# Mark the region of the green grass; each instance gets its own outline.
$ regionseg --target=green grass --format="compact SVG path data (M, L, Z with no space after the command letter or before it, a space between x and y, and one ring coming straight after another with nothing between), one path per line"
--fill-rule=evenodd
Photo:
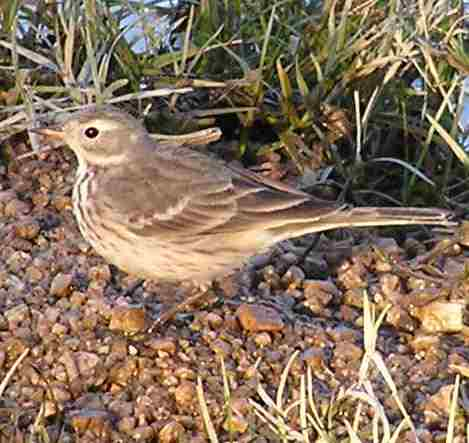
M170 117L190 121L192 130L217 124L237 135L239 155L246 164L255 164L275 151L281 153L281 161L292 164L299 175L312 172L320 184L358 204L372 200L374 204L435 205L467 208L467 183L468 157L460 142L459 120L463 104L462 84L467 68L465 29L459 1L334 1L312 2L309 7L297 0L284 0L275 2L219 1L209 0L199 3L183 3L171 10L157 2L148 7L170 33L164 39L148 22L147 13L139 2L119 2L120 8L113 8L115 2L86 0L55 5L39 0L37 10L19 2L0 2L0 59L3 75L0 81L1 117L8 122L0 126L3 141L21 131L43 114L74 110L91 103L116 103L138 114L151 116L166 108ZM143 32L149 51L137 54L125 37L127 32L142 22L125 22L132 13L143 21ZM163 133L173 130L170 124L151 129ZM37 29L49 30L49 37L38 38Z

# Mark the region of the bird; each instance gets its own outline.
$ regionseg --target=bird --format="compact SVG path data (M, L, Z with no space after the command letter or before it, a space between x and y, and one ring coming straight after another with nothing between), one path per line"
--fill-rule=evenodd
M138 119L119 109L96 107L69 115L59 124L45 125L31 130L41 135L47 141L68 145L77 157L78 165L72 194L73 212L82 235L105 260L135 277L167 282L193 281L206 290L213 280L227 275L240 268L250 257L268 250L281 241L305 235L340 228L399 225L453 225L450 211L437 208L395 207L353 207L333 201L323 200L290 186L267 178L240 166L228 163L181 144L155 142Z

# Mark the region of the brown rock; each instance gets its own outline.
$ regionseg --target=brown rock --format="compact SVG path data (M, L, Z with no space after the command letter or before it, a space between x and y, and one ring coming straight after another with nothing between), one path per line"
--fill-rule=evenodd
M375 264L375 268L376 272L387 273L391 272L393 268L392 264L386 259L383 260L379 259L378 258Z
M27 305L23 303L20 304L11 308L4 312L4 315L8 322L13 323L19 323L29 318L29 309Z
M220 315L211 312L206 315L205 320L209 326L215 329L219 328L223 323L223 319Z
M131 360L126 360L115 365L110 369L109 374L109 379L115 384L120 386L124 386L128 385L131 379L136 376L136 363L133 359Z
M235 433L245 433L248 428L249 424L246 419L240 416L234 415L226 418L223 424L223 429L228 432Z
M427 424L438 423L442 420L442 416L446 420L450 410L451 398L454 387L453 385L448 385L440 388L438 392L432 396L429 400L425 405L424 410L425 421Z
M358 346L353 343L341 342L336 344L334 351L334 355L333 359L336 367L340 367L345 366L348 364L359 363L363 354L363 349L359 346Z
M152 349L156 351L160 351L165 352L169 354L173 354L176 352L177 348L176 344L174 340L170 338L154 338L146 342L146 345Z
M292 289L295 288L300 287L305 279L305 274L303 270L299 267L294 265L290 267L282 277L281 281L287 286Z
M441 332L451 333L463 331L464 323L464 311L465 307L464 303L454 302L442 302L436 301L420 308L414 308L412 312L422 323L422 328L429 333L436 333Z
M59 358L59 362L63 364L64 366L69 380L72 381L78 378L79 374L79 371L74 358L73 354L70 352L66 352Z
M231 331L239 331L240 329L240 325L235 315L226 314L224 318L224 324L223 326L227 329Z
M111 271L109 266L104 264L97 266L93 267L89 270L88 275L91 280L95 280L107 282L111 279Z
M448 358L449 364L449 368L452 373L456 373L461 374L465 378L469 378L469 361L462 355L456 353L452 353Z
M277 311L272 308L253 304L243 304L237 309L236 314L241 325L246 331L259 332L265 331L270 332L276 332L284 330L284 324L280 315Z
M306 298L317 296L318 292L322 292L330 294L334 296L340 296L341 292L334 283L328 280L316 280L308 279L303 282L304 293Z
M343 321L351 323L355 323L359 315L356 309L350 306L348 306L344 304L342 304L339 309L340 315L340 319Z
M133 440L138 441L151 441L153 440L155 436L155 432L152 426L139 426L132 431L132 434Z
M239 292L240 290L240 283L238 280L238 276L234 275L232 275L224 278L219 281L219 286L221 290L223 293L224 298L232 298L236 296Z
M32 283L39 283L44 277L43 272L38 268L34 266L32 266L27 268L26 273L25 275L28 281Z
M193 370L189 368L185 367L179 367L174 371L174 375L178 378L182 380L195 380L196 378L196 372Z
M13 189L8 189L6 190L1 190L0 193L0 207L4 206L11 201L16 198L17 194Z
M58 273L54 278L51 283L50 290L50 294L54 296L61 297L68 295L71 289L72 282L73 278L71 274L66 274Z
M110 416L106 411L87 409L83 409L79 411L72 412L71 417L71 424L76 433L80 435L90 431L96 436L102 438L108 438L112 429Z
M233 397L231 400L231 406L232 408L237 414L242 415L248 414L252 409L253 408L251 404L249 403L248 398L242 397Z
M109 327L112 330L118 330L126 333L133 334L145 331L145 309L143 305L127 305L125 306L117 306L112 311L111 319Z
M212 350L218 355L223 356L221 357L225 358L231 354L232 348L230 344L223 340L219 339L216 339L211 345Z
M407 286L409 290L421 290L425 289L428 285L428 281L422 278L414 277L415 276L411 276L407 279L406 286Z
M344 298L343 302L348 305L359 308L363 308L363 293L362 289L356 288L348 290L344 293Z
M147 395L140 395L135 399L134 410L134 415L139 417L139 422L143 424L144 423L148 422L153 419L155 409L155 405L151 397Z
M386 313L386 321L393 326L398 329L408 331L410 332L415 330L416 325L416 321L412 318L406 310L399 306L394 306Z
M305 363L313 369L313 371L323 371L326 366L326 360L325 351L320 348L308 348L302 353L301 358Z
M75 355L75 360L77 363L77 367L80 375L84 376L88 376L94 374L96 369L100 363L100 357L96 354L89 352L77 352Z
M174 392L176 403L180 406L186 408L190 407L193 403L195 399L195 384L191 382L187 381L183 381L177 387Z
M344 261L341 265L337 270L337 280L347 289L357 289L366 288L368 284L367 272L364 265L360 259L362 257L357 257L355 261Z
M109 405L109 410L114 414L122 418L126 417L133 416L133 412L134 408L133 402L129 401L119 400L113 400Z
M58 195L60 196L55 196L52 200L52 204L58 211L62 211L66 209L67 208L71 208L72 205L71 198L67 196L63 196Z
M440 338L436 335L420 333L416 333L414 338L409 344L415 353L424 352L428 352L434 349L440 349L441 344L440 342Z
M85 304L87 300L86 294L83 293L78 291L73 291L73 292L69 299L72 306L80 306Z
M22 238L30 240L36 238L40 231L40 226L38 222L34 220L30 219L25 219L20 221L15 224L15 231L16 235Z
M266 332L261 332L263 333L256 334L255 338L254 336L254 341L259 347L263 347L271 344L272 342L271 336Z
M32 208L30 204L16 199L13 199L10 201L5 205L4 212L6 216L15 217L22 215L26 215L26 214L30 213Z
M14 249L19 250L27 252L31 252L32 251L34 246L32 242L32 241L24 239L19 237L16 237L12 239L12 241L8 243Z
M67 389L67 388L66 384L57 382L50 386L51 393L55 402L60 403L65 403L71 399L72 398L70 393Z
M54 335L60 336L64 336L68 331L68 327L62 324L58 323L57 323L52 326L51 331Z
M159 441L162 443L177 443L183 438L184 430L183 426L179 423L175 421L171 421L162 428L159 433Z
M117 425L118 428L121 432L128 433L135 429L136 423L136 418L131 416L127 416L120 419ZM151 427L152 431L154 430ZM139 432L141 431L136 431Z
M50 200L49 196L46 193L40 192L36 193L32 196L32 201L35 207L40 207L44 208L49 204Z
M281 284L281 279L277 271L273 265L269 265L262 269L262 274L265 281L270 287L278 289L281 287L280 282Z
M15 361L30 345L25 343L24 341L17 337L9 339L8 342L4 342L5 347L4 348L6 352L6 359L11 361Z
M448 291L444 289L435 287L427 287L423 289L414 289L411 293L407 295L406 299L401 300L409 306L422 307L426 306L430 303L437 300L442 299L447 297Z
M389 299L394 293L396 291L400 292L401 288L400 278L396 275L388 273L384 273L379 277L380 287L381 291L385 297L385 298Z
M332 282L324 280L305 280L303 283L305 301L304 305L314 313L318 314L331 302L334 297L338 297L342 294Z
M31 261L31 256L24 252L20 251L16 251L8 257L7 262L8 267L11 271L15 273L19 273L24 270L24 269Z

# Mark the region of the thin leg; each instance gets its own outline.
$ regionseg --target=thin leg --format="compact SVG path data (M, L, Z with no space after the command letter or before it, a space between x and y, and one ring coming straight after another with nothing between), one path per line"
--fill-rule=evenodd
M318 244L320 239L320 235L316 234L315 237L311 243L303 254L299 262L299 264L303 264L308 256L311 252Z
M141 279L138 279L137 281L130 285L130 287L125 290L123 294L124 297L131 296L132 296L135 291L140 287L142 286L145 281L146 280Z
M174 317L177 313L184 310L192 304L207 295L208 291L208 288L202 288L192 295L187 298L182 302L173 306L166 311L161 314L154 322L148 331L148 333L152 333L155 329Z

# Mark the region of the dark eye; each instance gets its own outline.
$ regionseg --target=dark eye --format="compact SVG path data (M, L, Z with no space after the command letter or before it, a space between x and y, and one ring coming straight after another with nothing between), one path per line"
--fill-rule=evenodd
M88 127L84 132L87 138L92 139L96 138L98 136L99 132L99 130L95 127Z

